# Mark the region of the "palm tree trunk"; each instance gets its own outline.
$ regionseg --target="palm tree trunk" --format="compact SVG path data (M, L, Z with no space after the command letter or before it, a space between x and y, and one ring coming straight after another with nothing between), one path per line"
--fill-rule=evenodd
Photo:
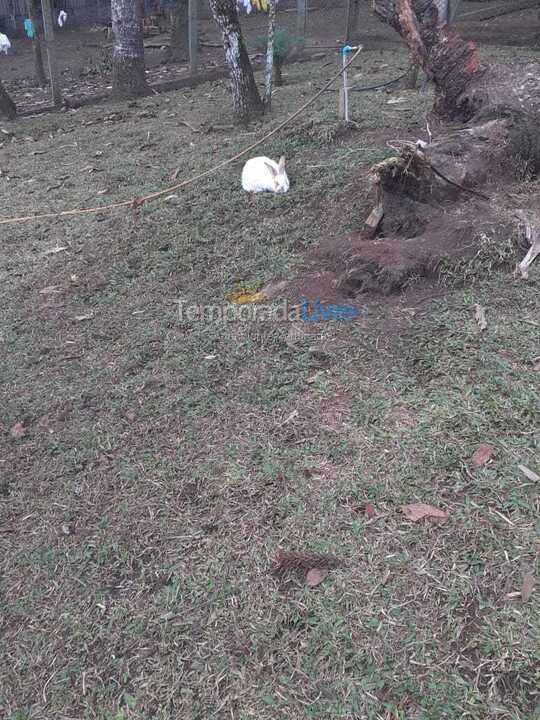
M14 119L16 115L16 105L8 94L0 80L0 115L2 115L8 119Z
M147 94L149 90L146 80L145 71L141 0L112 0L111 4L113 35L114 33L113 69L112 74L113 94L118 97L130 97Z
M239 120L246 122L253 113L262 111L263 105L254 77L252 68L241 31L236 4L236 0L210 0L210 6L214 17L222 33L226 59L230 72L234 111Z

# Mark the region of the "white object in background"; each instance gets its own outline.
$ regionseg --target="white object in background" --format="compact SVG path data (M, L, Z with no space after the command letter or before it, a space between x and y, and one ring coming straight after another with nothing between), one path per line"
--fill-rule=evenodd
M0 53L2 52L7 55L8 54L8 50L11 48L11 44L8 37L4 34L0 32Z
M243 6L245 10L248 14L252 12L251 0L238 0L238 4Z
M62 9L59 13L57 22L59 27L62 28L65 24L67 20L67 13L63 10Z
M261 156L250 159L246 162L243 169L241 179L243 189L247 192L254 193L264 192L285 193L289 190L290 185L288 177L285 171L285 158L281 156L279 164L269 158Z

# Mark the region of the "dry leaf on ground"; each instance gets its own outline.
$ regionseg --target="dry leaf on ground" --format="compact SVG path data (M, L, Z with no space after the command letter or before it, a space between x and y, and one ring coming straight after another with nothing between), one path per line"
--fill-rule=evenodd
M309 570L306 577L306 582L309 587L315 587L321 584L325 580L329 573L330 572L326 569L312 568L314 569Z
M431 518L444 519L448 518L448 513L440 510L428 504L422 503L414 503L412 504L401 506L402 511L408 520L415 522L428 517Z
M483 443L477 447L472 456L472 462L476 467L480 467L486 464L491 457L494 451L494 448L488 444Z

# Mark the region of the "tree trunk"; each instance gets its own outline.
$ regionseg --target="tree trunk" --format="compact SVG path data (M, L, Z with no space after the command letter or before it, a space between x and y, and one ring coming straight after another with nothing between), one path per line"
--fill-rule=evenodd
M189 4L189 0L176 0L172 7L171 14L171 36L169 50L169 60L176 62L185 61L188 55L189 41L189 17L188 12Z
M43 88L46 84L46 79L43 62L40 37L40 24L38 20L37 4L35 0L27 0L26 5L28 17L32 22L35 33L32 39L32 46L34 62L34 72L36 84Z
M252 68L241 31L236 4L236 0L210 0L210 6L214 17L222 33L226 59L230 72L234 111L239 120L246 122L253 113L262 111L263 105L254 77Z
M56 47L54 30L53 3L49 0L41 0L44 32L45 43L47 54L49 78L53 103L55 107L59 108L62 104L62 96L56 51Z
M265 108L268 112L271 110L272 94L274 67L274 38L276 19L276 9L275 0L269 0L269 18L268 25L267 48L265 74Z
M148 94L149 88L146 81L144 57L143 31L142 24L142 5L141 0L111 0L112 25L114 37L112 81L114 95L118 97L130 97Z
M6 91L0 80L0 114L8 119L14 119L16 115L16 105Z

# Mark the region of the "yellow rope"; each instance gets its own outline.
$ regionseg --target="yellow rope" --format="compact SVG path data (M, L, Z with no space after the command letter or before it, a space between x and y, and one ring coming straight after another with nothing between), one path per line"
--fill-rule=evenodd
M38 220L104 212L124 207L137 207L148 201L157 199L194 183L217 172L247 154L277 133L297 117L330 87L355 60L362 48L358 50L341 70L319 91L296 111L285 120L259 140L232 157L205 171L193 177L159 191L141 197L97 207L67 210L33 215L8 218L0 220L0 225L17 224Z

